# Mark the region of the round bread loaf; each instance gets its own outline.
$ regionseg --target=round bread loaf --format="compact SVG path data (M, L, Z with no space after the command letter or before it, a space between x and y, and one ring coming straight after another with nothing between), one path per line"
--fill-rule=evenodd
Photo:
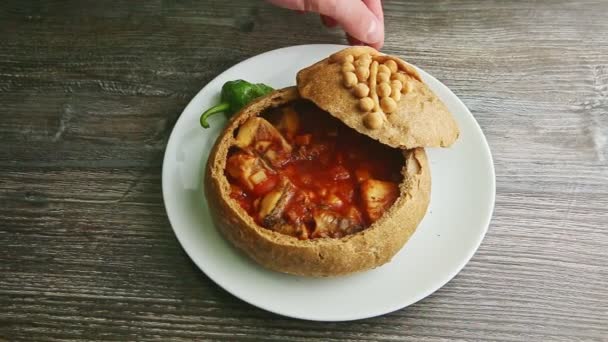
M236 114L230 121L216 141L207 164L205 178L205 191L210 210L222 234L235 246L264 267L277 271L297 275L321 277L342 275L374 268L388 262L404 245L414 232L425 214L429 203L431 183L430 172L424 148L402 150L404 161L402 169L403 180L399 187L399 197L391 207L376 221L367 228L359 232L339 238L323 238L303 240L262 227L234 200L230 196L230 184L225 175L226 163L230 147L235 146L235 134L241 125L248 119L259 115L268 109L281 106L302 99L296 87L289 87L274 92L253 102ZM387 67L394 68L391 62Z

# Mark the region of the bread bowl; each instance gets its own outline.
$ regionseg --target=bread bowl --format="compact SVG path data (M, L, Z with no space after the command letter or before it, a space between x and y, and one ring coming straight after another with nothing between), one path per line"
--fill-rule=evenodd
M457 139L458 129L447 109L421 81L415 70L401 60L385 56L370 48L359 47L346 49L300 72L297 78L298 86L281 89L252 102L233 117L218 138L210 154L205 173L205 192L214 221L227 240L262 266L277 271L296 275L320 277L344 275L377 267L389 261L407 242L426 213L430 198L431 178L424 146L447 146ZM383 74L382 81L371 83L367 92L347 82L347 74L354 69L345 64L356 65L362 55L371 57L370 74L365 79L376 79L378 65L382 65L393 74L402 72L410 83L390 108L382 105L381 100L391 95L385 90L379 90L391 77ZM375 94L372 104L366 111L361 105L362 99ZM367 118L378 112L382 122L370 125ZM299 124L292 128L287 118L296 113ZM438 129L427 130L434 124L442 126ZM335 176L335 168L341 168L340 176ZM367 165L367 169L360 173L360 165Z

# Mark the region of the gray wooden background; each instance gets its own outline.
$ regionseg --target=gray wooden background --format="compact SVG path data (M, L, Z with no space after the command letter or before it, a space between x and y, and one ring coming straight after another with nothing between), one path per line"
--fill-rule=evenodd
M387 36L384 52L398 54L444 81L469 107L487 135L494 157L497 175L496 210L486 239L468 266L445 287L415 305L382 317L347 323L312 323L280 317L243 303L217 286L194 266L178 244L165 215L161 192L161 161L169 133L185 105L211 78L243 59L279 47L310 43L345 43L341 32L324 30L315 15L301 15L278 9L256 0L144 0L140 1L58 0L37 1L0 0L0 340L236 340L302 341L312 337L324 340L440 341L445 340L555 341L608 341L608 1L509 1L487 0L437 1L385 1Z

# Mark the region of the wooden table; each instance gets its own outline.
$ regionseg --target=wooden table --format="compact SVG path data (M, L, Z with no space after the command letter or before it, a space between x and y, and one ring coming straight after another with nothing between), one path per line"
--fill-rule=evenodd
M608 341L608 1L385 1L387 36L384 52L398 54L441 79L467 104L483 128L493 152L497 176L496 211L483 245L465 269L445 287L415 305L382 317L347 323L314 323L279 317L248 305L218 287L192 264L175 238L165 214L161 192L161 162L169 133L185 105L211 78L243 59L275 48L306 43L345 43L341 32L324 30L315 15L301 15L271 7L261 1L148 0L144 1L49 0L45 1L3 0L0 4L0 333L0 340L197 340L201 339L299 341L315 338L323 340L386 340L431 341L442 340L561 341L586 340Z

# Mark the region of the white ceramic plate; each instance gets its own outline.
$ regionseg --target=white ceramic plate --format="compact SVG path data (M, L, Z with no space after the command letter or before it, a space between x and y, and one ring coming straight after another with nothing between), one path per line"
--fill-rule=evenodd
M465 105L444 85L424 71L419 70L423 79L446 104L457 119L462 133L459 139L450 149L427 149L432 173L432 198L428 212L412 238L390 263L373 270L345 277L318 279L287 275L267 270L259 266L228 244L219 233L211 220L203 189L203 174L209 152L225 122L221 114L209 120L212 128L204 131L199 124L199 116L202 111L218 102L220 90L224 82L240 78L253 82L262 82L278 88L294 85L296 72L344 47L337 45L305 45L279 49L256 56L240 63L221 74L203 88L186 107L173 130L165 152L162 183L165 207L176 236L195 264L210 278L226 290L244 301L271 312L296 318L323 321L341 321L368 318L400 309L418 301L434 292L450 280L465 266L480 244L487 230L493 209L495 194L495 176L490 150L481 129Z

